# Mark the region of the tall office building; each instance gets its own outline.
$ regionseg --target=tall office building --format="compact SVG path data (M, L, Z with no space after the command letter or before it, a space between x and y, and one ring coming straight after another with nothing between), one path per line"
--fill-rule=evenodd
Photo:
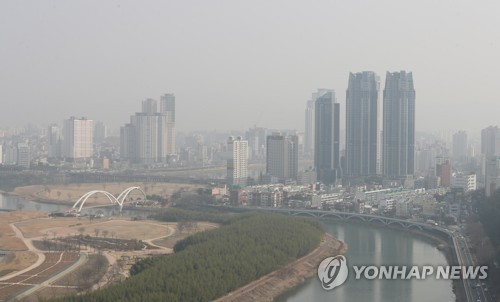
M146 164L151 164L164 161L166 160L166 155L162 146L162 138L159 130L161 127L163 117L157 114L152 115L142 112L131 116L131 123L135 129L135 139L133 140L136 144L135 153L135 162Z
M266 173L272 177L276 177L279 181L283 183L289 180L297 180L298 168L298 150L299 144L297 135L282 135L279 133L274 133L271 135L267 136L266 169Z
M17 146L17 165L26 169L30 169L30 163L31 159L30 154L30 148L28 144L26 143L18 143Z
M147 99L142 102L142 112L139 112L132 116L129 123L121 127L120 132L120 147L121 157L135 163L150 164L166 162L168 155L175 154L175 97L172 95L166 95L161 97L160 106L160 112L158 112L158 101L151 99Z
M374 72L366 71L360 73L350 73L349 77L348 88L346 94L346 170L347 176L354 177L373 175L377 174L378 142L378 109L379 79Z
M335 94L334 90L326 89L320 89L316 95L315 104L315 138L314 163L317 174L317 180L327 185L335 185L341 177L339 141L340 137L340 125L339 121L340 115L340 107L335 98Z
M168 118L170 122L174 122L175 124L175 95L173 94L164 94L160 99L160 112L168 115Z
M153 115L157 113L158 112L157 107L158 107L157 102L156 100L152 99L147 99L143 101L142 100L141 106L142 104L142 110L141 112L146 114L149 115Z
M464 131L460 131L454 134L453 133L452 142L452 148L453 158L458 161L464 162L467 158L468 152L467 133Z
M176 129L175 124L176 120L175 99L175 94L164 94L160 99L160 113L167 116L167 120L166 118L165 133L166 137L165 146L167 154L176 154Z
M236 185L244 186L246 185L248 176L248 141L240 137L235 138L232 136L228 138L227 144L227 148L229 157L227 161L227 184L231 186L238 186Z
M448 158L440 156L436 158L436 164L435 175L440 178L440 183L441 187L450 187L451 185L452 175L452 171L451 164Z
M95 144L96 143L103 143L107 136L107 129L106 125L102 122L99 121L94 123L94 132L93 136Z
M166 116L162 115L157 112L157 100L148 99L142 102L142 111L130 117L130 123L121 128L121 153L123 158L128 159L133 163L150 164L166 161L166 151L163 147L164 137L162 136L164 129L166 120Z
M129 160L133 162L136 158L135 154L135 150L137 145L136 140L135 126L129 123L120 128L120 158Z
M383 175L390 178L405 178L410 175L414 175L415 137L415 93L412 74L402 71L391 73L387 72L385 86L383 94L383 163Z
M500 187L500 156L492 155L486 158L485 169L485 193L486 197L492 196Z
M305 121L304 144L304 153L306 156L314 154L314 125L315 109L314 111L315 105L315 98L311 99L313 100L308 100L305 111Z
M245 136L248 141L249 149L249 159L265 159L266 153L266 145L267 129L262 127L258 127L254 126L246 131Z
M17 146L11 144L8 144L4 145L4 159L3 163L7 165L16 165L18 160L17 158L18 154L17 150Z
M93 121L85 118L79 118L71 117L70 119L64 120L63 129L63 137L62 152L64 157L71 159L81 159L93 157Z
M48 127L47 132L48 155L49 158L57 158L61 157L61 147L62 149L61 140L61 132L59 126L55 124L53 124Z
M500 129L496 126L489 126L481 131L481 153L487 156L487 157L496 155L500 155Z

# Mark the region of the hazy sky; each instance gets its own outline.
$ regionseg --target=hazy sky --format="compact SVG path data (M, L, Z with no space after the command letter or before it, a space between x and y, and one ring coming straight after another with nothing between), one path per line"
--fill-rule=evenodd
M0 127L59 122L72 115L87 117L103 121L113 128L129 122L129 116L140 109L140 102L146 98L158 99L162 93L171 92L176 95L178 130L209 129L245 129L255 125L272 128L303 128L305 102L317 88L335 88L339 102L344 103L349 71L373 70L380 76L383 90L386 71L412 70L416 89L417 130L452 129L479 129L500 122L500 1L370 0L318 1L239 1L235 0L167 1L48 1L0 1Z

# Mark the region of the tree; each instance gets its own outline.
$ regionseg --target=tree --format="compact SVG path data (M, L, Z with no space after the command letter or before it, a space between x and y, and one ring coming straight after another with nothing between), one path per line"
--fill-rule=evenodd
M96 228L94 229L95 237L98 237L99 233L100 233L100 229L98 228Z

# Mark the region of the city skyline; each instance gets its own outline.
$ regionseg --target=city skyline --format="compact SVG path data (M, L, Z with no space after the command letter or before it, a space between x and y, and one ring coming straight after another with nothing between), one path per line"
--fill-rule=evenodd
M69 116L84 116L105 122L113 130L128 121L129 112L135 111L135 104L144 98L160 95L166 91L175 91L177 98L178 130L185 131L204 129L245 129L254 125L280 129L289 128L302 129L303 102L316 87L330 87L338 91L346 91L348 72L371 70L380 75L400 70L413 70L419 85L419 100L416 110L427 114L417 117L416 127L419 132L437 129L463 129L471 132L499 123L495 113L500 93L496 90L495 71L500 67L496 55L500 49L500 42L492 37L497 36L499 22L494 14L500 7L499 3L489 2L480 5L459 1L452 5L423 1L411 4L412 18L407 17L407 4L386 0L375 3L368 1L337 3L322 1L315 3L287 2L268 2L237 3L222 1L217 5L201 2L194 5L181 2L155 2L146 4L123 1L112 3L76 1L70 4L39 1L33 3L5 2L0 5L0 34L5 39L0 54L2 89L0 99L5 109L0 112L0 127L21 127L29 123L47 125ZM225 116L224 111L236 109L246 111L244 116ZM338 99L342 112L345 104L345 95L339 94ZM317 13L329 11L330 15L319 18ZM321 40L322 48L310 47ZM232 13L222 15L221 6ZM360 22L352 23L353 14ZM408 24L404 28L392 24ZM370 24L370 34L365 30Z

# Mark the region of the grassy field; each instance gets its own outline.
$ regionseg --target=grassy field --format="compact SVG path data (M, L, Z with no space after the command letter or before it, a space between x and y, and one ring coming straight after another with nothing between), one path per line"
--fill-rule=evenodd
M139 221L134 221L119 219L95 219L91 221L87 218L83 217L56 217L52 218L45 218L26 221L16 224L27 238L33 238L47 236L48 238L57 237L62 237L79 234L85 235L96 236L96 231L98 236L102 236L113 237L123 239L135 239L144 240L167 236L171 233L171 229L175 228L175 224L147 220Z
M0 250L9 251L13 251L5 257L3 261L0 262L0 277L5 275L13 271L17 271L25 268L35 263L38 258L36 254L28 251L26 246L21 239L17 237L14 231L9 224L16 222L28 221L44 215L43 213L19 211L12 212L0 212Z
M15 251L28 250L24 243L20 239L16 237L14 230L10 227L10 223L25 221L34 219L38 217L46 216L46 213L42 213L22 211L16 211L12 212L0 212L0 250Z
M0 263L0 277L8 274L11 272L21 270L33 264L37 261L38 257L35 253L27 251L22 251L20 252L13 252L7 255Z

